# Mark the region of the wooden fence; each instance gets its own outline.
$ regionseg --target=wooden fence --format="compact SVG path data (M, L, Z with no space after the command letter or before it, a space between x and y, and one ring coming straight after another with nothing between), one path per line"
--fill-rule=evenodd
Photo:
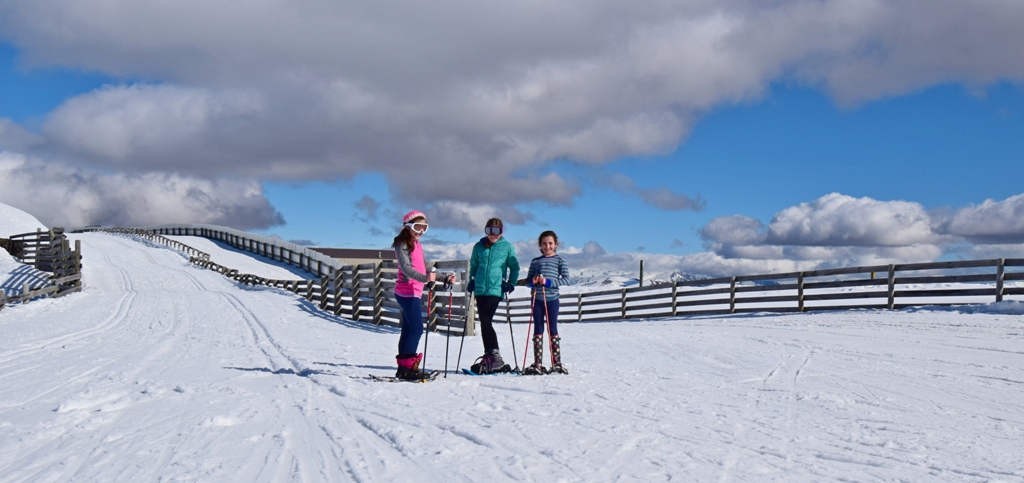
M1007 282L1024 281L1024 259L994 259L965 261L883 265L775 274L728 277L622 289L561 295L559 321L599 321L701 315L718 315L757 312L800 312L824 310L878 309L896 310L908 307L931 305L954 305L1003 301L1006 296L1024 295L1022 283L1007 287ZM530 297L510 299L505 307L506 319L512 322L528 322L530 318Z
M82 290L81 274L81 243L76 240L72 250L62 227L56 227L45 231L39 228L36 232L14 235L9 238L8 248L12 251L12 255L22 263L50 273L50 280L43 285L35 286L25 283L20 294L9 297L0 289L0 309L11 303L20 303L41 297L58 297Z
M400 308L392 296L397 276L397 264L392 261L344 266L318 279L271 279L251 274L241 273L237 270L216 263L206 258L190 257L190 262L204 268L216 271L242 284L275 287L298 294L320 309L348 319L380 325L400 326ZM432 330L461 332L468 329L467 335L472 335L474 330L473 317L464 317L467 313L472 314L472 303L464 290L464 280L454 285L450 294L444 291L441 284L437 284L433 292L424 292L422 308L425 324ZM465 272L465 261L437 262L433 264L439 273Z
M1002 301L1006 296L1024 296L1024 259L992 259L964 261L882 265L698 280L602 291L562 294L559 320L565 322L611 321L630 319L765 312L800 312L825 310L876 309L896 310L907 307L930 305L952 305ZM204 228L162 228L169 235L215 236L234 247L306 269L314 275L313 280L269 280L212 263L208 256L191 256L192 263L220 272L242 283L279 287L300 294L321 309L353 320L397 326L399 322L399 308L392 295L397 272L396 262L388 261L351 266L315 258L296 246L287 249L234 233ZM433 329L473 334L477 319L472 298L465 291L467 260L438 262L434 264L439 273L458 272L458 281L451 293L451 315L449 323L449 294L438 286L432 298L425 294L424 313L430 308L427 323ZM530 321L531 297L515 297L502 303L496 321L522 323Z

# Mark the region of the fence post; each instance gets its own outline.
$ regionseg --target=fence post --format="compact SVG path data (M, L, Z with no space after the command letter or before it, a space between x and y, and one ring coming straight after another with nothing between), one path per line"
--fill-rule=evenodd
M351 305L352 306L351 315L352 320L359 321L360 305L360 296L361 284L359 275L360 271L358 265L354 265L352 271L352 281L351 296L352 300Z
M735 313L736 295L736 286L737 278L734 276L730 278L730 307L729 312L730 314Z
M383 321L382 315L383 309L383 303L386 297L383 288L383 282L381 277L383 262L377 262L374 267L373 289L372 290L374 305L372 316L372 323L379 326Z
M996 284L996 294L995 301L1000 303L1003 299L1003 293L1005 265L1005 259L999 258L997 263Z
M327 310L328 306L329 282L329 276L322 276L320 280L320 300L319 307L323 310Z
M622 319L626 319L627 305L626 301L626 297L627 293L624 287L621 291L621 315Z
M73 254L74 270L74 274L81 275L82 271L81 262L81 240L75 240L75 249ZM81 276L78 280L73 283L74 287L81 288L82 284Z
M678 299L678 282L674 282L672 289L672 315L677 317Z
M804 297L804 272L798 272L798 279L797 283L798 287L798 312L805 312Z
M582 292L577 294L577 322L582 322L582 300L583 296Z
M894 309L895 305L894 303L895 299L895 265L890 264L888 268L888 280L887 299L888 297L887 305L890 310Z
M333 286L334 292L334 303L333 312L335 316L340 316L343 309L343 303L342 301L344 289L344 266L343 266L334 273L334 282Z

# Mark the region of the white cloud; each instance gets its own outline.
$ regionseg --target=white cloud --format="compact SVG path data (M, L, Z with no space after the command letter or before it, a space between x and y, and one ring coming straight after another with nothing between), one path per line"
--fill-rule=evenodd
M868 198L856 198L832 192L813 201L786 208L777 213L767 226L755 219L739 215L713 219L699 231L709 253L687 259L703 270L713 270L724 275L731 268L754 267L784 269L803 267L829 268L847 266L933 261L944 255L959 239L936 230L940 223L918 203L902 201L881 201Z
M40 136L26 130L8 118L0 118L0 150L20 151L27 148L41 144L45 140Z
M947 233L964 238L973 242L989 244L1024 243L1024 194L1019 194L1000 201L992 200L986 200L981 204L964 207L957 210L943 228Z
M622 156L657 154L673 150L700 116L720 105L757 99L775 81L794 81L826 88L842 103L855 103L913 91L937 83L960 82L976 88L999 80L1024 80L1024 60L1016 46L1024 44L1024 4L1016 2L937 0L878 0L671 2L630 4L609 1L431 2L256 2L241 10L232 2L164 2L153 0L0 0L0 31L17 46L26 65L82 68L125 78L156 79L159 84L113 86L69 100L50 116L45 129L47 144L106 168L181 172L189 175L298 180L348 178L364 172L384 173L398 202L423 203L438 200L492 206L538 201L566 206L581 192L576 184L544 169L556 159L598 166ZM631 192L650 204L667 209L699 209L703 201L655 187ZM862 233L866 244L879 234Z
M49 226L79 227L92 224L112 226L135 226L169 223L209 223L244 229L263 228L283 224L284 220L264 196L261 185L255 181L209 180L173 174L148 173L136 175L100 173L36 161L19 154L0 152L0 201L30 213Z
M714 242L733 245L748 245L762 243L766 235L766 228L762 222L752 218L740 215L719 217L712 220L700 230L700 234L703 239Z
M785 245L853 246L903 246L915 244L933 243L937 241L929 215L920 203L900 201L879 201L868 198L855 198L837 193L831 193L811 202L788 208L775 215L768 227L766 243Z

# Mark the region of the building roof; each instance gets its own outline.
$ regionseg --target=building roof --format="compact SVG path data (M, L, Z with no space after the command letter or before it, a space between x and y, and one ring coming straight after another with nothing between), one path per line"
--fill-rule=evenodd
M366 259L393 260L396 258L394 250L389 248L385 249L358 249L309 247L312 250L321 253L332 258L343 259Z

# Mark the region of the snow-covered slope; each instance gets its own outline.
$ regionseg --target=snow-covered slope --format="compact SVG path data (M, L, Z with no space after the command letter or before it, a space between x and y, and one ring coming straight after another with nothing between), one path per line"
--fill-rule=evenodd
M1024 479L1023 320L1018 302L972 311L857 312L743 316L561 325L563 356L571 375L536 377L471 377L455 374L428 384L379 383L364 376L393 372L398 331L327 316L288 292L240 287L217 273L190 266L181 254L107 234L82 234L87 290L66 297L6 308L0 315L0 472L5 482L40 481L767 481L1019 481ZM430 335L426 367L439 369L455 367L461 340ZM506 359L521 359L526 326L514 326L516 355L506 329L497 331ZM460 363L464 367L482 351L478 336L465 339Z
M208 238L195 236L165 236L212 255L210 259L219 264L237 270L241 273L254 274L268 279L289 280L310 279L311 274L297 267L282 262L278 262L252 253L235 250L228 245Z
M5 250L0 247L0 290L4 290L6 295L21 294L23 284L27 283L33 286L38 286L43 284L49 279L49 275L34 268L20 263ZM7 238L12 235L33 232L40 228L48 229L33 216L23 211L0 202L0 238Z
M6 238L18 234L33 232L40 228L49 229L39 221L35 217L24 211L0 202L0 238Z

